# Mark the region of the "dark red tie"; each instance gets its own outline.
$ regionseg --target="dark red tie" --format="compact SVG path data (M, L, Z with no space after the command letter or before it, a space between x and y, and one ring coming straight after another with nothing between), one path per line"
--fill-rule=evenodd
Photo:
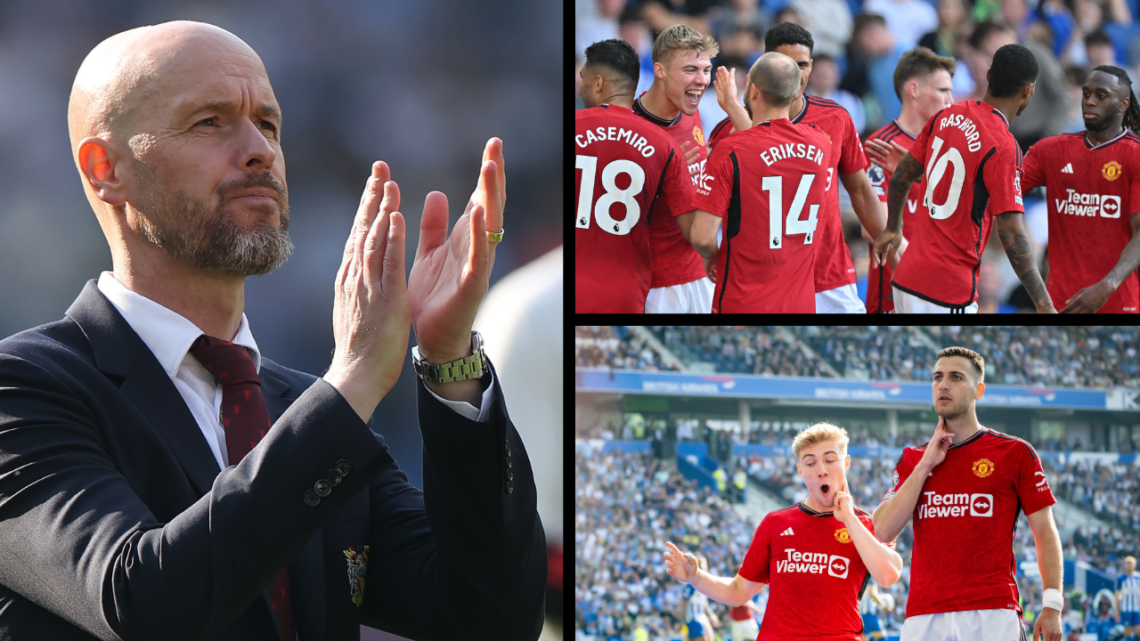
M190 352L214 377L223 390L221 415L230 465L237 464L265 435L272 425L257 372L247 348L219 339L203 335L190 347ZM274 578L268 588L271 602L283 639L293 641L295 637L291 606L288 571L284 567Z

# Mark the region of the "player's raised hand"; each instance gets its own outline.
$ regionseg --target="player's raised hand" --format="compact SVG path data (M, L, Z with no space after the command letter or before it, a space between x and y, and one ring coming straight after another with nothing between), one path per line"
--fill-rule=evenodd
M888 143L881 140L876 139L874 140L869 140L864 144L864 148L871 161L883 168L888 173L893 174L898 164L906 154L907 150L898 143L892 140Z
M693 142L687 140L681 144L681 149L684 154L686 164L689 168L691 176L700 174L700 166L696 161L700 153L700 146Z
M408 281L408 289L411 305L411 322L422 356L430 362L438 364L469 356L471 352L471 328L478 308L487 291L495 253L494 243L488 239L488 232L503 230L503 211L506 198L503 147L501 139L491 138L486 145L477 186L464 212L448 236L448 199L442 192L431 192L426 197L420 227L420 235L414 263Z
M946 453L952 444L953 434L946 424L944 417L940 417L934 434L929 442L921 460L919 464L932 469L940 464L945 459Z
M854 502L848 490L848 485L845 477L842 488L836 495L835 504L835 515L838 520L845 524L849 524L856 516L854 510Z
M406 356L410 307L404 268L405 221L399 211L399 190L386 163L379 161L374 163L360 203L335 281L333 327L336 346L332 363L324 378L337 389L364 420L368 420L376 405L397 381Z
M1108 284L1101 280L1091 285L1083 288L1070 298L1060 313L1094 313L1100 309L1115 290Z
M682 582L689 583L696 577L698 570L697 560L695 556L689 553L682 553L670 542L665 542L668 550L663 553L667 566L667 573Z
M739 104L737 93L737 87L735 79L735 69L730 69L724 66L721 66L717 68L716 79L713 84L717 95L718 103L727 113L731 106Z
M1032 637L1033 641L1061 641L1063 636L1061 614L1058 610L1051 608L1043 608L1035 623Z

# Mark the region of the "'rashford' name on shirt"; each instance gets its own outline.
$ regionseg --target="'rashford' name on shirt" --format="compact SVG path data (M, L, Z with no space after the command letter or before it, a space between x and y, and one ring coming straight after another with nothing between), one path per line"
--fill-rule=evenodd
M789 158L805 158L820 165L823 165L823 155L822 150L810 144L806 145L802 143L787 143L770 147L765 151L760 153L760 157L766 162L767 166L772 166L775 162Z
M613 141L624 142L631 145L644 157L648 158L655 153L655 148L649 144L645 137L631 130L619 127L609 126L611 127L598 127L592 130L586 130L584 134L578 134L575 139L576 144L581 148L585 148L591 143L608 140Z
M968 148L970 152L976 152L981 148L980 135L977 127L971 119L960 114L952 114L940 119L939 130L943 130L949 127L955 127L962 131L968 143Z

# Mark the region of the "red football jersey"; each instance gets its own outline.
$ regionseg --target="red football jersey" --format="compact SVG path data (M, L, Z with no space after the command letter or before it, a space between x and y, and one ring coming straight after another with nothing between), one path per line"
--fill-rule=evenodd
M926 479L912 517L914 539L907 616L968 610L1013 609L1020 613L1013 542L1019 512L1023 510L1027 515L1056 503L1035 450L1026 441L982 427L974 436L950 447L943 462ZM896 467L893 486L883 501L892 497L912 473L926 449L927 444L905 449Z
M749 581L767 583L769 587L769 599L757 641L795 639L859 641L863 627L858 605L870 575L845 526L829 512L816 512L801 502L791 507L769 513L760 524L738 574ZM873 533L873 520L867 512L855 507L856 514L867 529Z
M984 101L970 100L958 103L935 114L924 127L910 149L911 156L924 166L926 215L904 220L915 223L907 236L910 244L893 277L894 286L915 296L945 307L964 308L977 300L977 284L982 255L992 230L993 217L1011 211L1024 213L1020 187L1021 151L1008 128L1006 116Z
M598 107L576 111L576 207L575 261L576 313L643 313L652 275L649 231L653 218L660 218L677 227L673 216L691 211L693 189L683 155L673 139L624 107L604 104Z
M1140 138L1125 128L1122 133L1112 140L1094 146L1089 143L1084 132L1058 135L1037 142L1025 156L1022 183L1025 191L1044 185L1047 191L1049 236L1047 289L1058 311L1081 289L1097 283L1115 267L1125 246L1132 238L1131 215L1140 211L1140 175L1133 175L1132 171L1140 168ZM1135 274L1130 274L1100 309L1101 313L1140 313L1140 288Z
M888 263L878 267L871 267L868 274L868 282L866 308L868 313L877 313L894 311L893 292L891 285L892 269ZM922 202L923 198L924 184L921 177L912 184L903 212L904 218L903 235L909 240L908 231L913 228L912 220L919 211L925 213ZM867 140L881 140L888 143L892 141L909 150L915 139L914 135L902 128L896 119L870 135ZM892 174L877 165L871 164L867 171L868 177L875 192L879 197L881 202L887 202L888 183ZM873 245L869 245L869 250L873 252Z
M653 260L652 288L668 287L698 280L706 276L701 256L684 237L677 223L668 216L654 218L650 226L650 241ZM644 109L639 95L633 106L634 113L661 128L676 141L679 147L685 142L691 142L686 150L691 150L695 144L700 153L686 169L692 185L697 186L704 177L704 168L708 153L701 124L699 111L691 117L681 113L673 120L667 121L655 116ZM695 165L699 165L701 172L695 175L690 175ZM684 162L683 152L680 159Z
M708 146L710 154L718 142L725 138L733 132L733 125L730 118L726 117L715 126L708 137Z
M856 274L849 250L844 239L839 206L838 188L833 185L839 178L839 174L849 174L866 169L868 165L862 145L850 116L842 106L832 101L804 94L804 104L799 114L791 119L794 124L806 123L815 125L830 137L832 144L832 157L827 176L830 193L820 214L820 221L817 236L820 245L815 268L815 292L822 292L856 282Z
M717 279L712 308L712 313L815 313L813 277L816 254L814 238L826 197L827 171L831 157L831 145L824 133L809 125L794 126L786 118L760 124L721 141L708 160L706 185L697 188L693 207L723 218L723 238L717 261Z

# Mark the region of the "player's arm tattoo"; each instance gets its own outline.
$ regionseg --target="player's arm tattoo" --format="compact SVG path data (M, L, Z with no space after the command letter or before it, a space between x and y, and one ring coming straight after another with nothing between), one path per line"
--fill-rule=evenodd
M1030 242L1023 225L1021 212L1007 212L998 216L998 234L1012 267L1026 289L1031 299L1039 309L1046 302L1051 303L1046 287L1039 273Z
M908 152L899 163L889 182L887 203L888 211L887 230L897 231L901 229L903 205L910 190L911 184L922 175L923 166Z
M1131 214L1132 237L1123 250L1117 264L1104 279L1114 290L1130 275L1137 271L1140 266L1140 212Z

